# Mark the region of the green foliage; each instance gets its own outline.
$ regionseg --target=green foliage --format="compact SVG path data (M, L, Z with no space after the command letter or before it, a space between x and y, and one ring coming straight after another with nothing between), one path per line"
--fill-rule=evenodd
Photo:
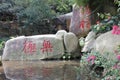
M37 33L38 35L37 30L40 34L45 32L46 33L45 31L42 32L43 29L48 31L51 32L52 32L52 27L51 29L52 24L51 20L55 17L61 14L65 14L66 13L71 12L70 4L69 0L24 0L26 1L22 0L14 0L16 5L21 7L21 5L23 9L18 12L17 15L17 16L19 23L21 23L20 27L21 25L23 28L24 29L29 29L26 27L29 27L33 33L34 31L36 35ZM32 27L33 26L35 27ZM48 32L47 33L48 35Z
M86 6L88 4L89 0L74 0L77 5L80 6Z
M71 2L68 0L24 0L26 1L22 0L15 0L16 4L20 6L23 6L25 8L22 12L21 10L20 12L18 16L19 16L19 19L24 18L29 19L26 21L30 21L27 23L31 22L31 20L35 22L39 22L44 19L50 19L56 16L56 13L60 14L64 14L69 12L71 11L71 7L69 7L73 5L69 3Z
M58 14L64 14L70 12L71 12L71 8L73 4L72 0L48 0L49 3L53 10Z
M92 31L96 32L97 33L104 33L108 31L112 30L113 25L120 25L120 14L119 14L115 16L111 16L113 17L107 15L102 14L101 16L103 17L101 18L105 18L103 20L95 25L92 26ZM104 17L102 16L104 15Z
M118 0L114 0L115 4L119 5L118 6L118 10L117 10L119 14L120 10L120 1Z
M21 6L25 8L28 6L29 6L29 4L34 0L23 0L25 1L21 0L13 0L14 2L17 6Z
M62 57L63 60L70 60L72 58L70 57L74 57L69 53L65 53Z
M0 20L4 20L2 19L6 17L5 14L6 12L10 13L11 11L12 6L13 8L14 2L10 0L8 1L4 1L2 2L1 0L0 7ZM8 16L7 19L8 20L10 20Z
M50 33L52 29L51 30L51 25L50 21L53 17L57 16L56 15L55 11L51 9L49 2L46 0L24 0L26 1L22 0L15 0L16 5L20 7L22 6L23 9L18 12L17 15L18 23L19 21L20 25L24 30L26 33L25 29L26 30L29 32L28 34L23 32L23 34L28 35L44 34L48 34Z
M8 39L11 39L8 37L4 37L0 39L0 49L1 51L4 47L5 43Z
M5 41L1 41L0 44L0 49L1 51L4 47Z
M85 44L85 39L86 38L82 37L79 39L79 43L80 47L83 47Z
M21 19L25 21L25 22L30 24L37 23L41 22L43 19L49 19L53 17L54 13L50 8L46 0L33 0L28 3L29 4L24 10L20 11L19 15L19 19Z
M116 54L120 52L118 51L116 51L117 53L107 53L99 54L101 53L94 51L90 51L92 52L85 54L87 53L84 53L81 59L81 63L82 65L79 70L81 70L79 71L84 72L89 72L89 76L97 77L101 79L102 80L119 80L120 78L120 55L118 54ZM84 70L88 69L86 70L88 71L81 71L82 70L84 69L82 68L87 68L85 69ZM116 57L119 56L119 58ZM115 56L114 58L112 57ZM94 59L93 57L94 55ZM83 73L85 74L87 73Z
M79 6L84 6L89 5L96 6L97 4L97 6L101 5L102 6L103 5L105 0L92 0L92 4L91 5L91 0L73 0L74 2L75 3Z

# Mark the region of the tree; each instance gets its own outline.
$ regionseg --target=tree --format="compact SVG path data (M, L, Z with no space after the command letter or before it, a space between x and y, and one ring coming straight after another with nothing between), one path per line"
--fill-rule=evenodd
M20 11L19 16L19 18L21 18L29 22L30 23L38 23L42 21L44 19L51 19L54 15L54 13L50 8L46 0L32 0L27 4L29 4L24 10Z
M48 0L49 3L51 7L58 15L68 13L72 11L73 0Z
M51 33L54 27L52 27L51 20L55 17L61 14L64 14L70 12L71 10L70 6L72 6L72 3L71 5L69 0L24 0L26 1L22 0L14 0L15 2L18 6L22 6L24 9L22 10L17 14L19 22L23 22L24 20L24 26L23 24L24 28L28 27L32 29L31 32L37 32L34 30L36 30L39 32L34 34L36 34L41 33L39 34L46 33L48 34L48 30L50 34ZM35 27L30 27L33 26Z
M23 6L21 7L25 8L18 13L17 14L18 19L19 23L22 23L22 25L19 25L23 27L23 29L30 29L30 31L34 34L41 34L46 33L48 34L51 30L50 31L51 27L51 24L49 23L51 19L55 16L55 12L51 9L47 1L48 0L26 0L24 3L24 0L15 0L15 3L19 6Z

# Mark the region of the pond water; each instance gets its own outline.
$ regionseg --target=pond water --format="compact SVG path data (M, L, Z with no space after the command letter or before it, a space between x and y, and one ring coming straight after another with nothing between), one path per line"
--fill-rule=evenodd
M77 69L75 68L80 66L80 62L78 61L2 61L3 71L1 71L0 76L0 80L83 80L81 79L80 78L79 71L75 70Z

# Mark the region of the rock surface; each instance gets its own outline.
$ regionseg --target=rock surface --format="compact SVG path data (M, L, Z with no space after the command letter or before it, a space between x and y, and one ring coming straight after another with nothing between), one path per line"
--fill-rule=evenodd
M120 45L120 35L118 34L113 34L112 31L108 31L110 32L107 32L103 34L102 34L96 39L94 47L94 50L98 52L109 60L111 59L112 60L116 60L118 55L120 54L118 50L118 48Z
M88 8L90 7L85 7L81 6L79 7L75 5L73 7L73 14L71 19L71 23L70 26L69 31L75 33L79 38L87 35L90 29L91 24L90 20L90 16L89 16L91 13L90 9Z
M93 49L95 41L96 36L95 32L91 31L91 33L90 31L85 39L85 44L82 50L82 52L86 52L91 50L92 49Z
M63 55L64 51L63 40L62 38L59 38L55 35L38 35L34 36L26 36L28 37L23 36L8 40L5 45L4 51L2 56L2 60L38 60L48 58L59 58Z
M78 39L74 33L70 32L68 34L67 32L64 36L64 40L65 48L66 52L70 53L75 51L78 47Z
M68 33L64 30L59 30L56 34L57 37L60 38L64 39L64 35Z
M112 53L116 52L114 51L117 50L117 49L120 44L120 35L112 34L112 31L110 31L108 32L103 34L99 36L96 40L95 44L94 49L100 52L101 53L108 52Z
M8 40L5 44L5 46L2 57L2 60L34 60L47 59L45 58L49 59L54 58L56 59L61 57L65 52L70 53L74 53L73 55L79 54L78 45L78 39L75 34L71 32L67 33L66 31L62 30L58 31L55 35L50 34L48 35L41 35L29 36L25 36L27 37L23 36L18 37Z
M99 34L101 35L96 38L96 34L94 32L90 32L86 38L85 40L85 44L82 50L82 52L90 52L92 50L98 52L109 60L110 59L114 60L118 57L116 56L119 55L118 48L119 45L120 47L120 35L118 34L113 34L112 31L107 32L102 34Z
M101 53L109 52L110 53L114 53L115 51L116 49L117 51L119 44L120 46L120 35L114 34L112 34L112 31L108 31L110 32L107 32L103 34L102 34L96 38L96 34L93 32L89 32L89 33L85 40L85 44L82 50L82 52L86 52L91 50L95 50Z

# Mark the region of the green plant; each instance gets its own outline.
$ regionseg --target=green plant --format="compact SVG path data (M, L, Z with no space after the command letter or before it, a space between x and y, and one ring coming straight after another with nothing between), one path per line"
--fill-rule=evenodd
M79 70L81 71L82 69L82 72L87 72L85 73L84 74L88 73L86 74L89 74L89 76L97 77L102 80L119 80L120 78L120 57L119 53L118 55L119 51L115 51L114 53L106 53L100 54L100 53L95 51L91 51L91 52L86 54L84 53L81 59L81 65L82 65ZM115 56L114 58L112 57ZM86 70L87 68L87 71ZM86 71L83 71L84 70Z
M89 0L74 0L77 5L80 6L86 6L88 4Z
M5 42L9 39L11 38L9 37L2 37L0 40L0 50L4 50L3 49L5 45Z
M2 50L4 48L5 42L6 41L1 41L0 44L0 50Z
M17 15L18 23L19 21L20 25L23 29L28 31L29 28L31 33L29 34L34 33L33 35L38 34L47 34L52 33L53 28L52 23L52 19L56 17L61 14L65 14L66 13L71 12L71 7L69 6L73 6L72 5L69 0L24 0L26 1L22 0L15 0L15 2L18 7L22 7L23 9L18 12Z
M32 0L29 4L24 10L20 11L19 16L19 18L26 21L26 23L38 23L42 21L44 19L48 19L53 18L51 17L55 14L54 13L50 8L47 2L48 1L42 0Z
M85 45L85 38L81 37L79 40L79 44L81 48L82 47Z
M110 16L102 14L100 14L105 16L103 17L102 15L102 18L105 18L103 20L98 22L97 24L91 26L93 27L91 28L92 30L93 31L97 33L104 33L108 31L112 30L113 25L118 25L119 27L120 23L120 14L118 14L115 16Z
M48 0L49 4L51 7L58 15L68 13L72 11L71 6L72 8L73 3L72 0Z
M21 0L13 0L15 4L16 5L20 7L20 6L24 8L27 8L29 5L33 0L23 0L25 1Z
M51 21L52 18L56 16L56 14L54 10L52 10L50 6L48 1L46 0L26 0L25 4L24 2L23 4L24 0L16 0L16 5L17 3L18 7L22 7L21 6L24 8L18 12L17 15L18 22L22 28L24 30L30 33L31 34L27 34L23 32L24 35L29 35L44 34L49 34L51 31L52 30L50 21Z
M118 6L118 10L117 8L118 14L120 11L120 1L118 0L114 0L115 4L119 5Z

